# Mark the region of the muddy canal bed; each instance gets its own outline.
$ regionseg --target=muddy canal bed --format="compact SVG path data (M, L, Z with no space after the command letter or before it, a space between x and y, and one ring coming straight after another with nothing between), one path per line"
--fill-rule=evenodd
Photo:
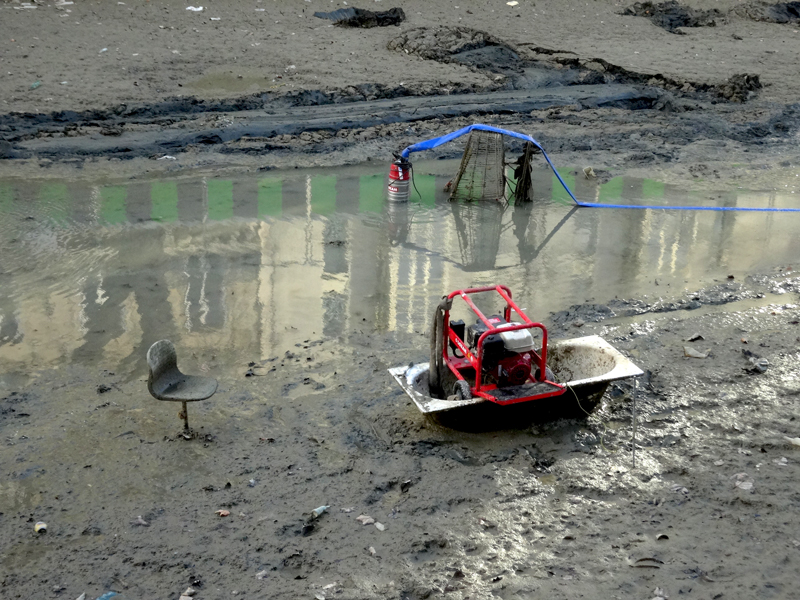
M537 197L530 207L450 205L439 191L453 169L452 163L419 163L416 180L421 196L400 207L383 201L384 174L368 167L266 173L263 178L196 176L129 182L3 180L0 184L0 433L0 516L3 598L73 598L115 591L131 598L176 598L191 585L198 599L230 597L406 598L653 597L658 587L671 597L791 598L800 551L800 533L792 516L800 504L796 412L800 302L792 216L656 211L571 210L544 171L537 173ZM535 412L444 425L422 418L385 369L426 359L428 319L437 299L452 288L498 281L508 284L530 315L542 318L556 338L600 334L646 371L637 394L636 466L632 463L631 383L613 385L599 410L587 419L544 420ZM606 202L765 204L791 206L793 189L693 191L621 174L590 183L563 171L583 196ZM145 353L151 343L165 336L175 341L182 369L220 379L215 397L189 407L194 439L183 439L176 407L147 395ZM756 372L744 350L770 363L765 373ZM308 521L312 509L331 506L319 519ZM46 534L33 532L37 521L47 522ZM707 358L686 358L686 346Z

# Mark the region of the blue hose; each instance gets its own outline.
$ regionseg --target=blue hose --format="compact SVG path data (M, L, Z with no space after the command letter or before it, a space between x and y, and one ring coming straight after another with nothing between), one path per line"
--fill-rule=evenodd
M531 143L539 149L558 180L565 190L578 207L599 208L644 209L719 211L766 212L800 212L800 208L786 208L766 207L762 208L740 207L673 206L663 205L633 205L611 204L588 202L580 202L569 188L560 175L542 146L531 136L483 124L474 124L451 133L414 144L404 149L401 154L404 159L408 159L410 153L420 151L433 149L475 130L492 132L524 140Z

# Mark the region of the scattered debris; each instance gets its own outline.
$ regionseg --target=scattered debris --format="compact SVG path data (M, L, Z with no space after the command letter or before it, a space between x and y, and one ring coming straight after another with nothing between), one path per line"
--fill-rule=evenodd
M315 12L314 16L318 18L331 20L336 26L364 28L382 27L398 25L405 20L405 15L403 9L395 7L386 11L373 11L357 8L346 8L340 9L330 12Z
M250 479L248 482L248 487L255 487L256 483L256 480L254 479Z
M256 579L261 580L262 580L267 577L268 573L268 570L264 569L256 574Z
M98 597L96 600L109 600L114 597L118 595L118 593L113 591L109 591Z
M41 81L35 81L35 82L31 84L29 89L32 90L34 90L40 87L41 85Z
M702 359L708 357L710 353L710 350L703 352L698 351L693 348L688 346L684 346L684 356L687 357Z
M412 484L412 479L411 481L410 479L403 482L401 482L400 487L401 492L406 493ZM797 445L800 445L800 438L795 438L799 441ZM789 439L791 438L786 438Z
M654 596L652 600L668 600L669 596L667 594L663 589L664 588L656 587L654 591Z
M656 539L658 541L665 541L670 539L668 535L666 534L659 534Z
M785 439L793 445L796 446L800 446L800 437L796 437L794 438L786 436L784 436Z
M327 505L323 505L311 511L311 520L316 519L318 518L331 507Z
M195 588L189 587L180 595L179 600L192 600L192 598L196 592Z
M86 594L85 592L81 594L76 600L85 600L86 598Z
M374 547L370 546L368 549L369 553L373 556L375 556L377 553Z
M159 160L177 160L177 158L173 156L169 155L165 155L156 159Z
M753 366L744 370L750 374L765 373L769 367L769 363L767 359L763 358L749 350L743 348L742 353Z
M363 514L355 518L358 521L363 525L367 525L375 523L375 520L371 517Z
M344 513L350 513L354 511L354 507L348 507L346 508L341 508L340 511Z
M39 521L41 522L37 522L34 526L34 531L37 533L45 533L47 529L47 524L44 522Z
M215 511L215 514L217 514L221 517L226 517L230 515L230 511L222 509Z
M659 566L664 564L664 562L656 558L652 557L644 557L636 560L629 566L637 568L662 568Z
M738 473L732 476L731 479L734 479L734 485L735 487L745 491L753 489L754 481L747 474L742 472L743 473Z
M701 340L705 340L705 339L701 334L697 333L691 336L684 341L689 342L697 341Z
M513 7L518 5L520 3L516 0L512 0L508 2L505 3L509 6Z
M383 524L379 522L375 522L374 524L376 528L380 531L383 531L387 528Z
M587 179L594 179L597 177L592 167L588 166L583 169L584 177Z
M788 462L788 460L785 456L780 458L773 461L775 465L782 466L787 466Z
M203 11L203 7L201 6L199 7L189 6L185 9L188 11L199 12Z
M131 521L131 525L149 527L149 523L143 519L143 518L140 514L136 519Z
M686 494L685 495L689 493L689 490L685 487L678 484L675 484L670 487L671 491L679 493Z

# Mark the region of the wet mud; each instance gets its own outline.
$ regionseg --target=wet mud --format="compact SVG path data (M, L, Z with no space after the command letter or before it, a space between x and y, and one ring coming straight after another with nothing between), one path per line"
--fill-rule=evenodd
M684 34L679 28L686 27L715 27L723 15L718 9L700 10L682 5L675 0L657 3L649 2L636 3L622 11L621 15L643 17L647 18L654 24L674 34Z
M183 177L129 182L4 180L0 185L0 278L0 432L6 448L0 459L0 501L4 598L97 596L111 589L128 597L176 597L190 585L198 598L229 596L395 598L612 595L647 597L658 587L668 594L791 596L799 543L784 514L796 507L797 429L793 406L800 387L796 372L800 291L791 218L710 213L578 211L559 204L562 195L550 172L533 170L534 201L517 206L450 204L442 190L457 161L417 164L416 182L423 195L402 207L385 202L383 169L345 168L266 173L262 178ZM427 360L430 311L447 288L497 281L507 282L529 314L543 320L554 339L600 334L646 372L636 385L637 429L632 427L634 389L631 381L616 382L589 416L564 395L560 405L488 410L435 420L424 418L389 376L387 368ZM175 342L181 371L218 378L216 395L192 405L188 437L175 404L155 400L147 394L145 354L151 343L166 336ZM599 181L581 180L578 169L562 173L581 193L606 201L684 203L691 191L628 176ZM793 203L796 188L782 191L735 191L693 200L740 205ZM753 355L768 362L765 373L754 369ZM47 522L47 533L33 531L38 521ZM687 346L706 358L687 358Z
M110 590L129 598L176 598L191 585L197 599L235 597L422 600L428 598L794 598L800 536L790 516L798 509L800 288L795 218L755 213L584 210L572 207L549 170L532 170L531 204L449 204L443 190L464 147L454 143L415 159L413 198L401 206L386 203L386 166L393 150L480 121L531 134L542 143L579 199L627 204L797 207L799 122L795 3L684 2L665 15L680 37L644 19L622 16L617 2L494 5L466 0L455 6L409 0L400 27L343 28L312 15L319 6L270 3L213 5L195 12L172 0L161 3L0 3L0 436L0 595L4 598L95 598ZM424 419L386 370L428 360L428 322L437 300L452 288L506 282L529 315L545 322L553 339L600 334L646 373L612 385L591 415L571 403L478 411L455 418ZM191 406L188 436L174 403L158 402L147 393L146 348L165 336L175 342L182 371L218 379L217 394Z

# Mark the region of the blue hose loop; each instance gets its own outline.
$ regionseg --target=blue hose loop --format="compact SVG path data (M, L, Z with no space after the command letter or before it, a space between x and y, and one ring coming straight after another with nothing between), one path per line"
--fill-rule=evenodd
M401 154L404 159L408 159L410 154L414 152L433 149L475 130L493 132L530 142L539 149L561 185L578 207L591 208L644 209L676 210L715 211L762 212L800 212L800 208L754 207L719 207L697 206L639 205L629 205L582 202L578 200L559 174L543 147L535 139L528 135L483 124L473 124L448 134L411 145L404 149Z

